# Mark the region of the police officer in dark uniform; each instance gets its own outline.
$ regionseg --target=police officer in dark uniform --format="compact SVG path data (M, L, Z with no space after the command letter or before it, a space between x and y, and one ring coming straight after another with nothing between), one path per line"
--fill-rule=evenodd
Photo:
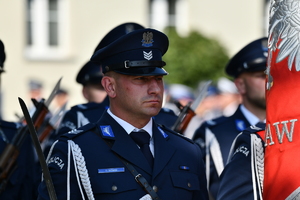
M102 76L103 76L100 64L89 61L81 68L76 78L77 83L81 83L83 87L82 92L84 96L88 101L88 103L73 106L70 110L66 112L55 135L55 139L62 134L84 125L90 122L96 122L99 118L99 113L103 113L107 109L109 105L109 100L107 96L103 101L101 96L99 99L100 95L106 94L101 84ZM111 43L116 39L135 30L144 29L144 27L139 24L131 22L127 22L129 23L124 23L116 27L106 34L97 46L94 52L106 46ZM171 110L166 108L162 108L157 116L154 116L159 123L171 128L177 119L177 115Z
M162 126L158 125L152 117L158 114L161 108L163 99L163 76L168 74L162 67L166 64L161 59L167 50L169 42L166 35L154 29L140 29L127 34L121 37L114 42L96 52L90 60L103 64L103 74L102 83L109 97L110 107L106 110L97 123L92 123L72 131L62 136L52 147L49 157L48 164L58 199L80 199L84 197L88 199L108 199L112 200L129 199L152 199L151 196L157 196L161 199L188 200L208 199L204 167L199 146L192 141ZM49 199L44 180L39 187L39 199ZM142 182L138 183L142 178Z
M23 124L0 120L0 187L0 199L11 200L31 200L37 198L37 194L38 178L40 178L40 174L37 173L35 162L34 151L32 146L31 139L28 133L24 132L21 134L25 134L24 140L18 140L23 142L18 143L14 142L14 137L15 139L17 134L21 129ZM0 39L0 67L1 73L4 72L4 64L6 56L5 57L4 45ZM17 157L10 158L16 164L8 167L6 160L6 155L12 150L15 152Z
M267 47L267 38L265 37L256 40L250 43L243 48L235 55L232 58L226 66L226 73L230 76L234 78L234 82L242 98L242 102L232 116L226 117L224 116L205 122L196 130L192 139L199 144L202 150L205 162L208 186L212 200L216 198L219 185L219 177L224 168L225 163L226 164L231 145L235 137L246 128L259 122L265 120L265 112L266 107L265 100L265 74L268 48Z

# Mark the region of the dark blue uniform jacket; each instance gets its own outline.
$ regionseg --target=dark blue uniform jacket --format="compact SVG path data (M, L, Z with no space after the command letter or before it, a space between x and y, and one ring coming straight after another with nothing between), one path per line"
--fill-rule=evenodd
M37 198L37 189L41 176L39 169L35 162L37 162L29 133L27 132L25 137L21 146L17 148L19 153L16 162L15 168L12 173L8 178L8 181L4 189L0 195L0 199L7 200L31 200ZM1 157L3 152L6 147L13 139L16 134L20 124L0 120L0 125L1 132L0 137L0 147Z
M52 176L58 199L66 199L67 195L68 140L72 140L80 147L89 175L91 186L95 199L112 200L128 199L137 200L147 194L135 180L133 176L123 164L116 154L123 158L132 164L140 174L142 174L152 186L157 188L157 193L162 200L197 200L208 199L204 167L199 147L190 140L162 126L160 127L154 121L153 125L154 153L155 157L153 171L144 156L135 143L122 127L106 112L96 124L89 124L62 136L57 144L55 145L48 164ZM70 195L72 200L82 199L74 170L74 162L70 162L70 168L71 190ZM39 185L39 199L49 199L44 181ZM112 147L109 147L104 140L113 142Z
M215 198L216 198L217 193L219 185L219 174L216 169L216 165L218 166L226 164L232 143L236 136L240 133L246 128L250 126L250 124L241 111L239 106L235 113L232 116L226 117L223 116L213 120L208 121L204 123L196 130L194 135L192 139L201 147L204 163L210 162L209 163L210 168L208 181L210 194ZM217 160L212 158L212 153L220 155ZM205 129L209 129L212 134L208 136L207 130ZM220 161L222 163L216 163Z

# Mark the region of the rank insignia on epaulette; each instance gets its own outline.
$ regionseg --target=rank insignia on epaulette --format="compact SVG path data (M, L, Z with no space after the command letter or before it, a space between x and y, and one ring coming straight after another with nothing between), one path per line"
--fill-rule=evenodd
M249 127L253 130L258 130L256 131L263 130L261 128L254 125L252 125Z
M168 133L167 135L160 127L157 127L161 133L164 138L167 138L168 137Z
M244 121L242 120L235 120L237 130L242 131L247 128L246 127L246 126Z
M101 131L103 136L110 137L115 137L110 125L105 125L107 126L100 126Z
M83 132L83 130L72 129L72 130L67 133L71 134L77 134Z

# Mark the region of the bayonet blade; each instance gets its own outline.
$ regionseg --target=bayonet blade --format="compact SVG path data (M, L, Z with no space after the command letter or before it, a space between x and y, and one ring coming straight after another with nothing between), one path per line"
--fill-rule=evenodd
M64 114L66 110L67 102L50 118L49 123L52 127L56 129L63 116L63 114Z
M204 81L206 82L202 83L202 85L200 89L198 97L194 100L190 107L190 109L194 111L195 112L200 103L201 103L206 96L208 88L212 81L210 80L208 81Z
M60 84L62 77L58 80L58 81L51 93L49 97L48 98L44 103L46 107L48 107L56 95L58 90L59 90L60 86Z
M23 112L29 131L35 148L41 165L45 182L48 190L49 196L51 200L57 200L57 199L51 176L49 170L43 153L38 139L37 133L34 127L34 125L27 108L24 102L21 98L17 98L19 99L19 103Z

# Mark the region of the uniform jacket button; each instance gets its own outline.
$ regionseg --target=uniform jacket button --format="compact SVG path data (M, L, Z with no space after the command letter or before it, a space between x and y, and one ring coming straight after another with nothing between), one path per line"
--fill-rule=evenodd
M154 185L152 189L156 192L158 191L158 187Z
M191 187L191 183L188 183L188 187Z
M113 185L112 188L113 191L116 191L117 190L117 186Z

